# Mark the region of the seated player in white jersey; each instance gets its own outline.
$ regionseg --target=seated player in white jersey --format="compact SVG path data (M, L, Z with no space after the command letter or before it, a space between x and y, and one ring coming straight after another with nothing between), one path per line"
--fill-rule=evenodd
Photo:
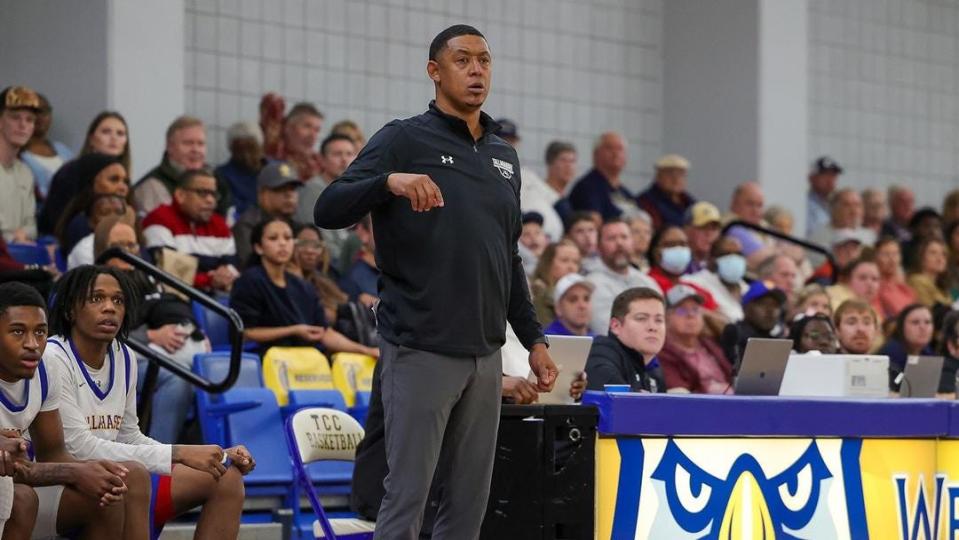
M141 462L153 475L151 537L157 537L166 521L202 504L194 538L237 538L244 499L243 475L252 470L256 463L245 447L238 446L224 450L216 445L169 445L160 443L140 433L136 411L137 365L135 354L123 343L134 324L138 295L130 279L124 272L109 267L88 265L75 268L62 276L53 292L57 301L50 314L51 333L44 359L49 364L57 364L63 379L61 410L67 449L79 459L121 459Z
M150 479L146 469L137 463L117 463L110 461L78 461L66 451L59 412L62 374L41 360L46 344L48 329L44 299L35 289L21 283L11 282L0 285L0 516L7 517L2 536L3 540L52 537L58 534L84 538L109 538L142 539L147 537ZM28 431L37 462L29 461L23 436Z

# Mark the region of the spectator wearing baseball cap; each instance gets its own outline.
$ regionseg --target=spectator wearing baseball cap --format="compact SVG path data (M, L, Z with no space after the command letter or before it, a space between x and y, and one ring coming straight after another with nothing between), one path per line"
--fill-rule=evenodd
M10 86L0 92L0 188L4 195L0 200L0 232L8 242L28 242L34 239L37 235L35 220L36 201L33 174L29 168L17 155L29 141L33 134L37 115L41 104L38 96L32 89L22 86Z
M725 357L719 344L713 339L704 335L705 324L704 319L703 296L690 286L679 284L672 288L666 295L666 340L663 348L658 357L661 364L668 392L712 394L725 394L732 393L732 366Z
M809 190L807 196L807 209L806 232L808 236L830 222L830 217L829 201L836 188L839 175L843 174L843 169L838 163L828 156L823 156L816 159L811 166L808 177L809 181Z
M783 333L782 320L785 311L787 296L770 281L757 280L752 283L742 298L744 320L726 326L722 333L720 341L725 357L732 362L737 367L749 338L774 338L781 337Z
M581 336L594 336L589 327L592 314L591 296L595 286L578 273L569 273L561 278L554 287L553 297L556 319L544 329L544 333L548 335Z
M302 183L295 175L296 173L290 165L284 162L275 162L264 166L257 176L257 206L251 206L239 217L232 230L235 239L237 258L241 265L245 265L252 251L252 245L250 239L251 232L256 225L268 217L281 217L291 221L298 207L298 190L302 187Z
M687 180L690 167L689 161L680 155L668 154L658 159L655 164L655 175L651 186L637 197L637 204L653 218L654 229L658 229L666 225L670 225L682 227L684 225L686 212L696 201L687 191Z
M721 228L721 214L717 207L708 201L700 201L691 206L687 211L683 221L692 257L687 273L695 273L707 268L711 250L713 245L719 237Z
M838 271L860 256L867 241L863 238L862 229L838 229L833 232L830 247L836 265L835 269L828 260L821 264L808 280L826 286L831 285L833 275L838 276Z

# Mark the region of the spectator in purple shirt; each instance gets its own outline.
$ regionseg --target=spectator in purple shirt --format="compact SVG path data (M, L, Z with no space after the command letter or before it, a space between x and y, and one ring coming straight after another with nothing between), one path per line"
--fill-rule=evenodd
M554 302L556 318L543 332L548 335L581 336L594 336L589 327L592 311L591 296L595 286L578 273L569 273L561 278L554 287Z

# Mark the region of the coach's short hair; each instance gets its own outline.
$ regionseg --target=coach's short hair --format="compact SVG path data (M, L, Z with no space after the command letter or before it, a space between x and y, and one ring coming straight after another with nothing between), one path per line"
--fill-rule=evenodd
M440 53L447 45L448 41L456 37L471 35L480 37L486 39L484 35L479 30L472 26L463 24L457 24L449 27L442 31L433 39L429 48L429 60L435 61Z
M661 294L653 289L645 287L637 287L628 289L617 295L613 302L610 317L621 320L628 314L630 306L634 301L641 300L655 300L661 303L665 309L666 304L665 300Z

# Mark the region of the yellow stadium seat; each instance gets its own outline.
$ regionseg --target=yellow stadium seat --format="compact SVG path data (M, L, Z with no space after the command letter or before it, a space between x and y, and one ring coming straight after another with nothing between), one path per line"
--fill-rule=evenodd
M356 402L356 392L370 392L372 388L372 380L376 359L370 356L354 353L337 353L333 354L332 377L333 384L343 395L347 407L354 407Z
M311 347L271 347L263 357L263 377L265 386L275 393L278 404L282 407L289 404L289 391L294 390L334 390L332 376L329 361L319 350Z

